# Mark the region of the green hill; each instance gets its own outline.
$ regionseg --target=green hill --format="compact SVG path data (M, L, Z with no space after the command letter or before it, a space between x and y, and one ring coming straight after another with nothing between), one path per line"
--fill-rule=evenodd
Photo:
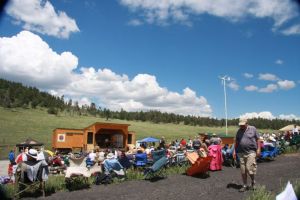
M9 149L14 147L16 143L23 142L26 138L30 137L46 144L46 148L51 148L52 131L56 128L83 128L95 122L110 122L132 124L129 128L130 131L135 131L138 139L148 136L158 137L165 136L168 141L184 138L193 137L200 132L204 132L225 133L225 127L206 127L192 126L180 124L158 124L149 122L129 121L113 119L108 121L104 118L93 117L89 116L81 116L77 115L71 116L68 114L61 113L58 115L50 115L45 108L37 109L27 109L17 108L11 109L0 107L0 159L6 158ZM237 127L231 126L229 129L229 134L235 134ZM265 129L260 131L266 131Z

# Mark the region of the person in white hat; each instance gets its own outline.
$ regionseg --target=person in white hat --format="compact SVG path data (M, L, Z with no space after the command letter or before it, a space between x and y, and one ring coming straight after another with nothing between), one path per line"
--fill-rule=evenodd
M260 156L261 151L260 140L260 136L255 127L253 126L248 125L248 123L247 119L240 119L239 124L239 130L238 130L236 135L235 146L236 152L238 156L240 159L240 166L243 183L243 187L240 189L240 193L245 191L249 188L247 185L247 176L249 175L251 179L251 183L250 188L254 190L255 182L255 176L257 168L256 159L256 157Z
M27 160L30 161L36 161L38 157L38 151L35 149L31 149L26 153L27 157Z

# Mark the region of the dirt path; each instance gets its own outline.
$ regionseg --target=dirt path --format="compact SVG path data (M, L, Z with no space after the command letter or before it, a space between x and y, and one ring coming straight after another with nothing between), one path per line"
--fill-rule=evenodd
M59 192L45 198L48 199L62 199L66 200L85 199L99 199L114 200L127 199L134 200L149 199L153 200L160 199L166 200L167 199L194 199L209 200L213 199L234 200L239 200L244 199L249 196L250 192L240 193L236 188L241 182L240 172L239 169L224 167L223 171L213 172L210 173L210 177L206 179L196 178L183 175L179 175L169 176L165 179L154 182L144 181L129 181L118 184L94 186L90 189L71 192ZM267 189L278 193L286 184L288 180L300 180L300 154L295 154L291 155L280 155L274 162L259 163L258 167L257 184L266 185Z

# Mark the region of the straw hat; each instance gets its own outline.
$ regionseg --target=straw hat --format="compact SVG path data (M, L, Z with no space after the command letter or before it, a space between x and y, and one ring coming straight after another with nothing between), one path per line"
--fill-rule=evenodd
M114 154L113 153L109 153L106 157L108 159L113 159L114 158Z

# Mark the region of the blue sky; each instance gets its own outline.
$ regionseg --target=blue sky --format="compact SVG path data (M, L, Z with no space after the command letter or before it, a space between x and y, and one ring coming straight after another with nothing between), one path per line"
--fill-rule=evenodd
M299 8L292 0L260 0L238 1L224 0L212 1L206 0L202 1L182 0L178 1L124 0L81 1L63 0L48 1L34 0L12 0L7 6L0 22L0 77L38 87L55 95L65 95L66 99L71 98L78 101L82 104L94 102L101 106L117 110L122 108L129 111L154 109L168 112L224 118L224 100L223 87L218 77L222 75L229 75L232 80L227 82L228 114L230 118L243 116L252 117L299 119L300 115L299 105L300 63L300 18Z

